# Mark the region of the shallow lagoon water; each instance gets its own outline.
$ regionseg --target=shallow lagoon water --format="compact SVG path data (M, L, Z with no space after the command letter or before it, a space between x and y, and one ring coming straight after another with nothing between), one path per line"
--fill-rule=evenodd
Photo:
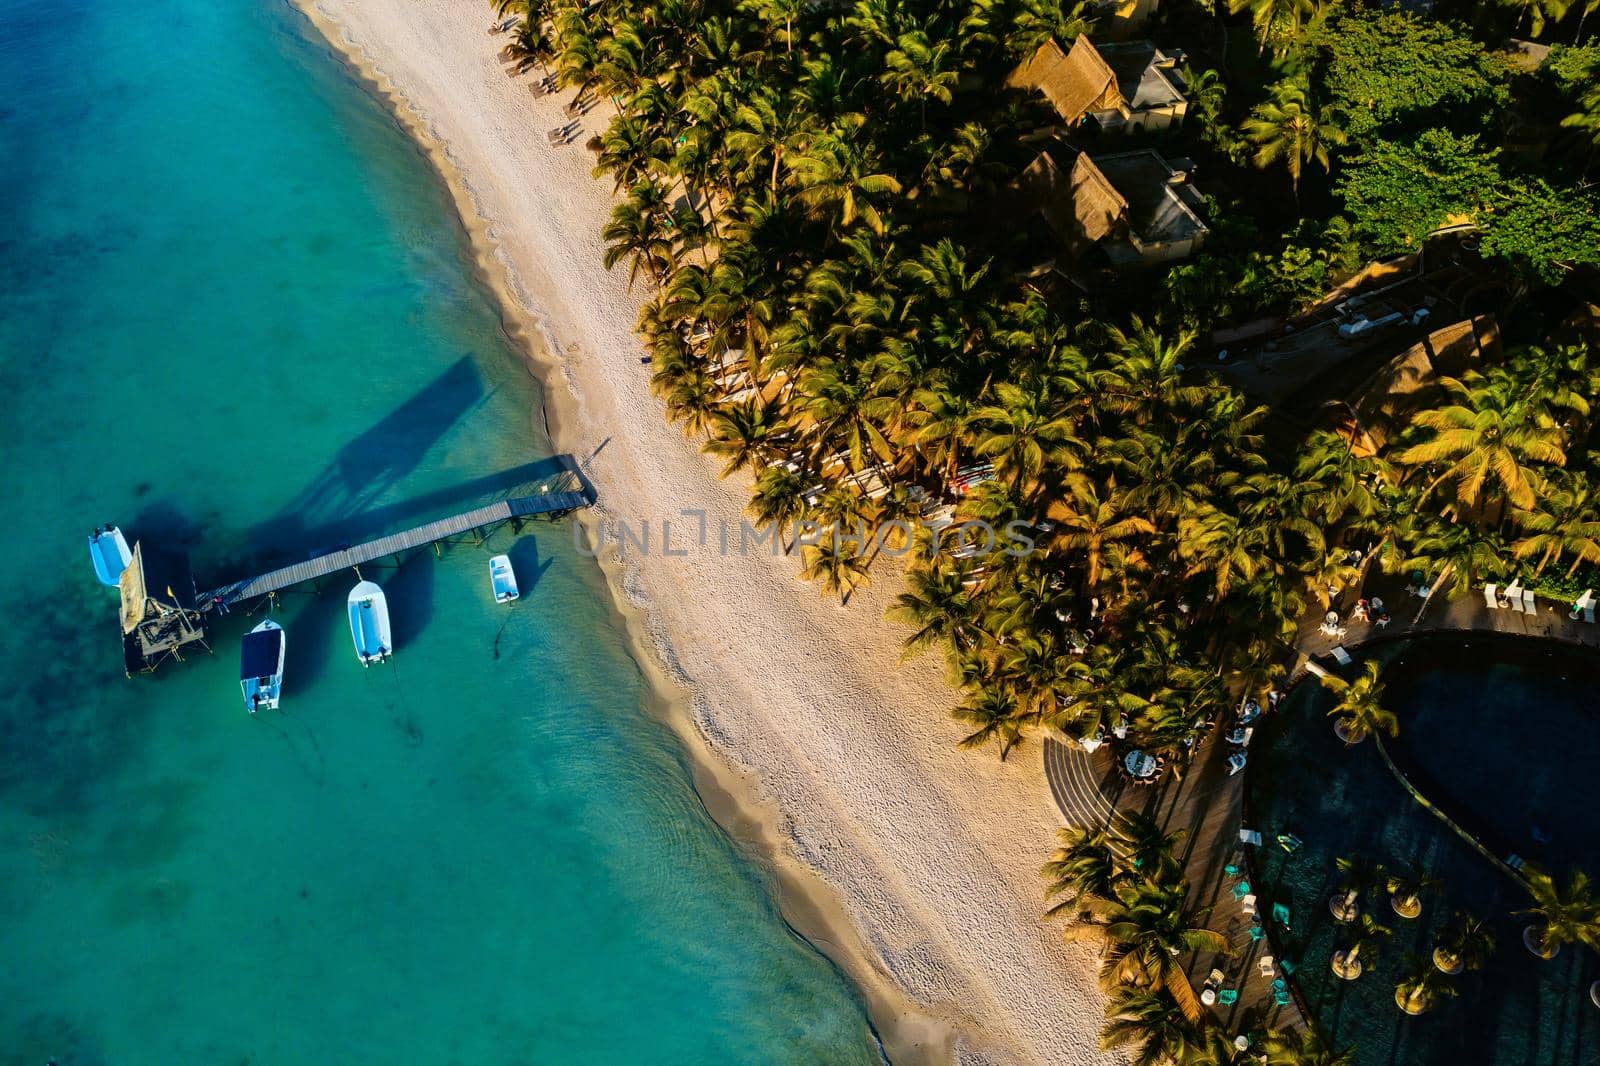
M645 711L650 695L609 606L600 571L574 548L568 526L541 524L367 574L387 589L398 650L391 666L362 670L344 624L345 576L317 595L287 595L275 614L289 632L283 712L246 716L237 690L237 639L256 619L232 617L213 633L216 652L131 682L122 676L113 592L94 583L83 537L99 521L190 555L203 588L332 545L453 513L549 474L536 387L472 275L447 199L419 153L294 12L271 0L219 5L180 0L107 8L0 0L0 390L0 480L11 537L0 585L0 737L0 1063L347 1062L872 1062L878 1055L858 994L775 910L767 877L707 818L673 734ZM513 555L524 598L509 610L492 603L486 560L500 550Z

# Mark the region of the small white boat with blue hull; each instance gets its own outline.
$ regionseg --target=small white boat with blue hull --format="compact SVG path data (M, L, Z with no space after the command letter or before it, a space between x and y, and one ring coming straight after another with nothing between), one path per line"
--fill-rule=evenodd
M107 523L103 528L96 529L88 538L88 547L97 578L104 585L117 588L121 574L132 561L132 554L120 529Z
M393 645L391 636L389 615L384 594L378 585L369 581L362 581L352 589L347 600L351 631L357 655L364 666L387 659L392 653Z
M503 604L519 599L519 592L512 564L508 556L503 554L492 557L490 561L490 569L491 585L496 602Z
M284 669L286 646L286 634L280 625L268 618L245 635L241 645L241 687L246 708L252 714L261 709L275 710L279 708Z

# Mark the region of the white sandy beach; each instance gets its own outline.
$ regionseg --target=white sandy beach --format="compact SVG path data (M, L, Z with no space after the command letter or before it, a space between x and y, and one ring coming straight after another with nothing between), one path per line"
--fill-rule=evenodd
M678 722L699 759L708 804L736 836L772 853L782 874L785 913L859 981L894 1060L1084 1063L1110 1060L1096 1049L1102 1009L1092 950L1067 947L1045 922L1038 866L1047 856L1057 824L1035 746L1024 747L1003 766L993 751L962 752L935 658L897 667L902 631L881 617L895 585L885 566L845 610L797 578L797 562L761 554L718 556L715 531L719 519L736 531L748 491L746 479L716 480L717 465L664 420L632 329L643 293L628 291L626 270L603 271L599 233L610 208L610 179L591 179L592 156L580 144L552 148L545 142L571 92L536 101L525 80L508 78L496 55L504 39L486 34L493 12L482 0L302 0L333 39L404 104L449 162L445 168L469 222L498 261L490 267L536 325L553 362L542 364L556 445L589 462L602 514L659 530L666 518L687 555L627 559L607 567L632 625L657 654L660 669L687 691ZM705 509L713 530L708 547L693 546L689 509ZM610 111L596 108L587 119L598 130Z

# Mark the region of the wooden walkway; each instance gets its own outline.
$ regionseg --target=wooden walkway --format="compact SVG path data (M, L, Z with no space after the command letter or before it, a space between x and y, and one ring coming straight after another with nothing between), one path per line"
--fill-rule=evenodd
M203 593L198 600L201 605L231 605L284 590L300 584L514 519L561 515L588 505L589 499L582 491L567 491L532 496L508 498L489 505L357 545L328 552L299 563L284 567Z
M1281 1007L1273 1001L1272 978L1260 970L1261 957L1275 954L1270 939L1253 940L1250 922L1232 891L1241 878L1226 873L1229 865L1246 868L1250 851L1239 843L1244 799L1244 774L1229 775L1226 764L1228 746L1222 741L1223 723L1207 737L1184 778L1152 787L1136 786L1117 770L1109 744L1092 755L1053 740L1046 743L1046 772L1054 797L1068 822L1079 825L1106 825L1122 811L1136 811L1153 817L1168 833L1181 829L1186 833L1175 849L1190 888L1190 899L1208 927L1226 936L1230 949L1226 954L1197 953L1185 960L1189 978L1197 994L1213 968L1223 971L1222 987L1239 992L1236 1003L1208 1008L1230 1033L1248 1032L1262 1028L1305 1029L1306 1020L1295 1002ZM1271 915L1271 901L1262 895L1259 902L1265 914ZM1268 937L1277 932L1268 922Z

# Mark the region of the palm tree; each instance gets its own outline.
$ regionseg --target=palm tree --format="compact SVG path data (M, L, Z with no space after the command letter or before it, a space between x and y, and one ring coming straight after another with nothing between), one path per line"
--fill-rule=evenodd
M915 568L907 577L908 590L898 596L896 602L887 612L892 619L915 627L915 631L902 642L907 658L942 640L953 644L957 649L966 650L975 645L981 633L978 623L978 607L966 584L966 573L959 567L943 561L932 566Z
M1304 166L1319 163L1326 172L1330 166L1329 148L1346 143L1345 134L1334 124L1330 107L1316 109L1311 105L1304 82L1289 80L1275 86L1272 99L1257 106L1243 128L1245 135L1257 148L1252 163L1262 170L1282 161L1290 174L1293 196L1298 205L1298 191Z
M1158 411L1201 406L1213 390L1205 385L1183 380L1184 360L1190 355L1198 338L1197 332L1188 326L1168 336L1158 322L1152 322L1135 315L1128 330L1113 326L1106 331L1111 348L1108 365L1095 376L1094 386L1101 391L1097 401L1130 414L1136 422L1145 422Z
M666 206L667 190L657 182L647 180L634 186L629 198L613 208L610 222L602 230L601 235L608 243L603 260L606 269L610 270L626 257L631 257L629 283L631 288L642 269L658 282L665 279L675 263L674 244L670 231L671 219Z
M841 532L836 525L820 534L816 543L802 545L803 576L808 580L820 581L824 594L839 594L842 606L847 604L850 596L856 589L869 583L870 577L864 556L857 545Z
M1083 552L1085 564L1085 588L1093 593L1101 584L1102 568L1108 549L1139 536L1147 536L1156 533L1154 524L1142 516L1121 514L1112 501L1110 492L1102 492L1094 482L1086 478L1075 478L1070 482L1067 498L1052 504L1046 515L1058 526L1053 541L1058 548Z
M1364 959L1369 961L1382 943L1392 932L1389 928L1379 923L1369 914L1363 914L1350 926L1345 947L1334 952L1331 959L1331 971L1342 980L1354 980L1360 977L1364 968Z
M1051 915L1080 908L1085 902L1104 903L1112 899L1116 883L1121 875L1120 862L1113 848L1112 838L1103 827L1064 827L1057 830L1059 844L1049 861L1041 868L1041 872L1050 882L1045 893L1047 899L1058 899L1045 913Z
M961 748L976 748L992 742L999 745L1001 762L1005 760L1013 748L1023 742L1026 730L1033 722L1033 717L1020 706L1014 694L1004 687L996 685L980 685L970 690L965 698L952 712L953 717L973 727L973 731L959 741Z
M1129 1049L1131 1066L1163 1066L1191 1061L1201 1039L1198 1027L1187 1016L1169 991L1119 985L1111 994L1106 1009L1107 1023L1101 1032L1100 1043L1102 1050Z
M1125 811L1120 814L1112 829L1112 843L1117 853L1123 857L1131 871L1147 877L1172 878L1178 875L1179 869L1174 854L1175 847L1187 834L1187 829L1181 827L1169 832L1160 822L1150 815L1142 812Z
M1328 713L1335 721L1335 732L1349 747L1358 744L1374 733L1385 733L1392 737L1398 735L1398 720L1396 715L1382 706L1384 686L1379 680L1381 666L1376 660L1369 660L1358 677L1352 681L1331 674L1320 677L1321 682L1339 697Z
M1465 911L1457 911L1451 925L1440 931L1432 957L1435 967L1445 974L1456 975L1465 969L1480 970L1496 947L1496 936L1483 920Z
M1008 382L995 385L994 393L998 402L974 412L974 420L982 425L975 450L978 454L994 458L1001 470L1009 475L1013 488L1020 492L1034 485L1047 464L1070 469L1082 464L1081 455L1087 446L1076 437L1076 425L1063 406L1043 387L1028 387Z
M1409 1015L1419 1015L1432 1009L1441 998L1457 996L1458 991L1448 977L1432 966L1427 959L1412 953L1407 953L1404 965L1404 975L1396 987L1395 1004Z
M1438 891L1443 883L1429 871L1415 858L1406 862L1398 872L1392 872L1386 880L1386 888L1390 898L1391 909L1401 918L1414 919L1420 915L1422 907L1421 897L1425 892Z
M711 437L703 446L703 450L727 461L719 476L726 477L739 470L760 468L775 446L774 438L782 426L776 404L753 398L716 412L711 418Z
M810 481L799 472L780 466L772 466L763 470L757 478L755 489L746 511L761 525L777 527L781 530L790 527L806 511L806 493ZM783 546L786 552L793 548L792 540Z
M954 47L946 40L931 41L925 32L919 30L900 34L895 47L884 56L885 72L879 77L886 87L916 98L919 102L922 129L927 127L927 102L931 99L947 104L951 102L958 78L954 65Z
M1578 110L1565 117L1561 122L1562 127L1578 130L1581 136L1590 143L1590 155L1591 161L1595 151L1600 149L1600 86L1595 86L1581 97ZM1591 9L1596 5L1590 4Z
M1263 1044L1269 1066L1354 1066L1354 1048L1337 1049L1326 1043L1316 1026L1300 1031L1290 1030L1269 1033Z
M1198 914L1187 905L1188 887L1182 880L1160 881L1146 877L1117 886L1114 899L1093 909L1100 922L1074 926L1064 931L1068 940L1095 939L1105 946L1100 979L1107 988L1128 982L1170 989L1187 1011L1195 999L1180 959L1187 953L1202 951L1224 953L1230 949L1226 938L1201 924Z
M849 134L865 120L860 119L816 138L802 154L790 157L790 168L799 199L818 213L831 219L830 225L850 226L858 219L875 233L882 235L888 227L880 207L887 205L890 197L903 191L900 181L889 173L875 170L878 161Z
M1339 888L1329 900L1330 910L1339 922L1352 922L1360 912L1360 899L1381 881L1383 874L1382 867L1363 856L1353 855L1336 858L1336 866L1340 873Z
M1524 882L1534 901L1533 906L1515 913L1535 917L1538 924L1529 926L1524 930L1523 943L1530 951L1544 959L1554 958L1564 944L1576 943L1600 950L1600 901L1593 896L1588 876L1581 871L1574 871L1563 889L1549 873L1530 864L1523 867Z
M762 96L740 106L733 116L739 127L727 133L727 148L753 166L758 164L763 156L771 157L769 184L771 193L777 194L780 165L789 146L805 127L807 113L771 96Z
M1499 6L1519 12L1517 23L1518 32L1525 23L1530 25L1532 37L1536 38L1542 34L1547 22L1559 22L1570 10L1575 0L1497 0Z
M1265 51L1269 43L1274 43L1274 52L1278 51L1277 43L1291 40L1298 32L1302 24L1314 14L1316 6L1313 0L1228 0L1228 11L1233 14L1249 11L1258 43L1258 51Z
M1489 378L1473 370L1460 379L1445 377L1439 381L1453 402L1441 407L1420 411L1412 418L1413 433L1421 439L1392 456L1401 465L1441 468L1424 490L1430 494L1445 481L1453 484L1457 506L1474 511L1498 496L1525 510L1534 507L1537 476L1529 464L1538 462L1560 467L1565 461L1565 438L1556 420L1544 403L1519 395L1505 377Z
M1511 544L1512 554L1520 560L1538 556L1534 574L1539 574L1550 564L1570 555L1572 560L1566 576L1571 578L1584 563L1600 564L1600 504L1588 479L1582 473L1570 473L1563 477L1551 477L1532 510L1516 512L1515 518L1523 534Z

